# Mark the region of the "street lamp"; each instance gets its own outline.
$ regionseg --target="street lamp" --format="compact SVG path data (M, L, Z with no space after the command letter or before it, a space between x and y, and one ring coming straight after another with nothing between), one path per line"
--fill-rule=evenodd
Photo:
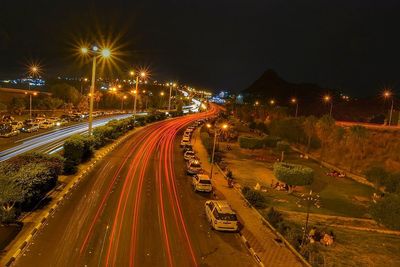
M226 124L222 124L218 129L217 126L215 130L214 131L214 137L213 146L211 162L210 177L210 179L212 179L213 173L214 160L215 152L217 137L219 135L220 135L222 131L227 129L228 128L228 124L224 123ZM206 124L207 128L211 128L213 126L210 124Z
M125 96L124 94L121 99L121 110L123 110L124 104L124 100L128 99L127 98L126 94Z
M393 111L394 105L394 100L393 93L389 90L385 90L383 93L384 98L391 98L391 107L389 117L389 121L388 123L390 127L391 124Z
M138 90L139 76L143 78L146 77L146 73L143 71L138 74L140 75L136 75L136 80L135 90L131 91L134 95L134 113L133 118L134 116L134 121L136 121L136 110L137 96L139 92ZM130 74L133 78L135 75L135 71L130 71Z
M333 103L333 101L330 95L326 95L323 97L323 101L326 103L330 103L330 113L329 113L332 118Z
M93 111L94 99L95 84L96 74L96 62L98 57L105 59L110 58L111 56L111 51L109 48L105 48L101 49L97 46L93 46L91 50L89 48L85 47L81 47L80 51L82 55L90 55L93 57L92 62L92 74L90 91L89 96L90 96L89 115L88 127L88 131L89 137L92 133Z
M35 96L37 96L38 93L37 92L33 92L29 91L30 92L25 92L25 94L29 94L30 111L29 113L30 115L30 119L32 119L32 95Z
M303 234L302 239L301 245L303 245L305 241L305 238L307 234L309 218L309 215L311 207L314 206L317 208L320 208L320 196L317 194L313 194L312 190L309 190L311 191L307 194L302 194L300 198L297 202L297 206L300 207L305 206L306 208L306 214L307 212L304 230Z
M169 83L170 87L169 85L170 92L169 90L169 99L168 108L168 112L170 112L171 106L171 100L172 90L173 86L174 88L178 85L175 83L171 83L173 82Z
M296 98L292 98L291 101L292 104L296 104L295 116L297 119L298 111L298 102Z
M270 105L274 105L275 103L275 101L276 100L272 99L269 101Z

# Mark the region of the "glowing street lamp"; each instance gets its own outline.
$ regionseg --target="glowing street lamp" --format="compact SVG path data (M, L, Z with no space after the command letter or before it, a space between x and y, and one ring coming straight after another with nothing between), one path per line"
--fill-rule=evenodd
M121 110L123 110L124 104L124 100L128 99L127 98L126 94L125 96L124 94L121 99Z
M86 47L82 47L81 46L80 51L82 55L90 55L93 57L92 62L93 60L92 67L92 75L90 91L89 95L90 97L89 113L88 128L88 134L91 135L92 133L93 112L94 100L95 83L96 69L96 62L98 57L105 59L107 59L111 57L112 53L110 49L111 48L104 48L100 49L99 47L95 46L93 46L91 50Z
M291 101L291 103L296 105L295 116L297 119L298 111L298 102L296 98L292 98Z
M29 94L29 99L30 107L29 111L30 109L29 115L30 113L30 119L32 119L32 96L37 96L38 93L37 92L33 92L29 91L30 92L25 92L25 94Z
M145 78L147 74L143 71L142 71L138 74L140 75L136 75L136 79L135 90L131 92L134 94L134 113L133 118L134 116L134 121L136 121L136 114L137 96L139 92L138 90L139 76L143 78ZM129 72L130 76L134 77L136 73L133 70Z
M393 111L394 105L394 100L393 93L389 90L385 90L383 93L384 98L388 99L389 97L391 100L391 107L389 117L389 121L388 123L390 127L391 124Z
M274 105L276 103L274 99L272 99L269 101L270 105Z
M332 99L330 95L326 95L323 97L323 101L326 103L330 103L330 116L332 116L333 104L333 103Z
M220 125L219 129L217 126L214 132L213 150L212 151L211 165L210 174L210 179L212 178L213 174L214 160L215 150L216 146L217 136L221 134L223 130L229 129L228 128L228 124L224 123L225 124ZM205 125L210 129L213 126L210 124Z

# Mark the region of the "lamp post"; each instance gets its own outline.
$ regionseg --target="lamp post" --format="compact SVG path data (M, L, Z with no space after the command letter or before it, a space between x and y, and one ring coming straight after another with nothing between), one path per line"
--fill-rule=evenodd
M211 161L210 178L211 180L213 175L214 160L215 152L217 137L222 131L228 128L228 124L224 124L220 127L222 128L216 128L214 131L214 136L213 147ZM207 127L210 128L213 126L211 124L207 124Z
M176 83L171 83L173 82L169 83L170 87L169 85L170 92L169 90L169 97L168 108L168 112L170 112L171 108L171 102L172 92L172 88L177 86Z
M333 101L330 95L325 95L323 98L324 102L329 103L330 103L330 110L329 114L332 118L333 105Z
M389 121L388 123L390 127L391 124L393 111L394 105L394 100L393 93L391 91L387 90L385 92L384 90L383 96L386 98L391 98L391 106L389 116Z
M292 103L296 105L295 114L296 119L298 115L298 102L296 98L292 98L291 100L291 104Z
M37 96L37 92L33 92L29 91L30 92L25 92L25 94L29 94L29 104L30 108L29 109L30 119L32 119L32 95L35 96Z
M127 98L126 94L125 96L124 94L121 99L121 110L123 110L124 106L124 100L128 99Z
M89 114L88 127L88 131L89 137L92 133L93 113L94 97L95 86L96 72L96 66L97 58L100 57L106 59L110 57L111 55L111 50L108 48L104 48L100 50L97 46L93 46L91 50L86 47L82 47L80 52L84 55L91 55L93 56L92 61L92 72L91 85L89 95L90 99L89 106Z
M302 238L301 246L304 245L307 233L308 228L309 216L310 210L312 206L315 206L316 208L320 208L320 196L317 194L313 194L312 190L309 190L311 191L307 194L302 194L300 198L297 202L297 206L300 207L305 206L306 208L306 214L307 212L304 230Z
M142 71L142 72L139 73L139 75L136 75L136 79L135 90L131 91L134 95L134 111L133 118L134 116L134 121L136 121L136 112L137 96L139 92L138 90L139 76L143 78L146 77L146 73ZM135 75L135 71L130 71L130 74L133 78Z

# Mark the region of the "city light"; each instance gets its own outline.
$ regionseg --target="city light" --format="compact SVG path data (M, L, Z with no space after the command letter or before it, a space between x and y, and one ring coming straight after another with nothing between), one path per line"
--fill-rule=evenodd
M296 98L292 98L291 101L293 103L297 103L297 99Z
M111 50L108 48L104 48L103 50L102 48L101 55L105 58L109 58L111 55Z
M324 101L326 102L330 102L331 100L331 96L329 95L325 95L323 98Z
M268 102L272 105L276 104L275 103L275 100L273 99L272 99Z

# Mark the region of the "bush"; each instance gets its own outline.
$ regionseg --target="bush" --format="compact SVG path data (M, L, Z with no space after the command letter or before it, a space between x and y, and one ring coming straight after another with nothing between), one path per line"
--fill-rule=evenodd
M273 136L266 136L265 138L264 136L263 142L266 147L268 147L273 148L277 146L277 144L281 139L279 137Z
M378 188L383 185L385 185L386 181L388 177L388 173L383 167L379 166L371 166L365 171L365 175L368 181L373 182L376 187L377 188Z
M393 193L400 193L400 173L396 172L398 173L392 173L388 175L384 182L385 190L386 192Z
M271 207L268 212L266 216L270 224L276 228L277 228L279 224L283 222L283 218L282 213L281 213L273 208L274 207Z
M257 208L265 208L266 206L266 201L267 203L265 196L260 192L256 190L254 190L248 187L244 187L242 190L242 192L244 196L249 202L251 205Z
M275 177L279 180L291 186L300 186L309 185L313 182L314 172L311 168L302 165L296 164L292 164L279 162L274 164L273 169Z
M303 124L303 118L299 117L300 118L289 118L277 120L273 120L269 126L269 131L271 135L280 137L283 139L296 143L303 142L307 139L304 131Z
M113 132L114 131L113 127L105 125L105 126L96 127L93 131L94 143L95 148L97 149L102 147L110 142L113 138L114 137Z
M290 144L288 142L284 141L279 141L276 146L277 150L285 152L288 152L290 149Z
M391 229L400 230L400 195L396 194L390 194L376 203L371 206L371 213L374 219L378 222L386 226Z
M94 144L94 139L93 137L78 135L73 135L65 141L64 146L64 157L67 163L73 165L77 165L91 158L93 154ZM71 172L68 169L67 172Z
M263 139L247 136L240 136L238 141L241 148L250 149L259 149L263 147Z

